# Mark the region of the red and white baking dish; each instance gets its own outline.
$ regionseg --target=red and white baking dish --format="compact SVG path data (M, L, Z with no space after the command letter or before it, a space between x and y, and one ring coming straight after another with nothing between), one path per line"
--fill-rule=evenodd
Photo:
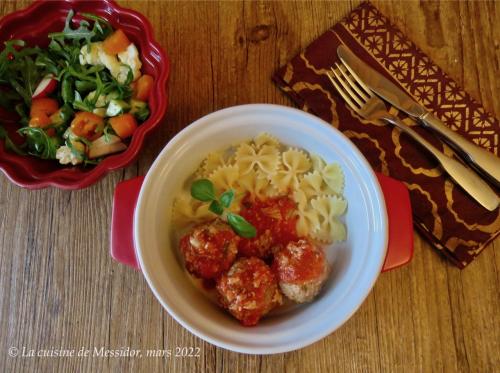
M235 351L254 354L271 354L289 351L304 347L328 335L341 326L363 303L381 272L403 265L411 259L413 251L413 232L409 195L404 184L382 175L376 175L358 149L340 132L317 117L296 109L275 105L254 104L233 107L214 112L192 123L171 140L155 161L146 176L122 182L115 189L111 241L111 255L118 261L141 270L154 294L166 310L182 325L196 335L218 346ZM345 197L349 203L345 218L348 234L347 241L325 249L333 270L320 296L312 302L265 318L256 327L244 327L202 294L187 278L173 241L171 223L172 203L184 183L208 153L254 137L261 132L267 132L278 138L282 143L316 153L328 162L339 162L345 174Z

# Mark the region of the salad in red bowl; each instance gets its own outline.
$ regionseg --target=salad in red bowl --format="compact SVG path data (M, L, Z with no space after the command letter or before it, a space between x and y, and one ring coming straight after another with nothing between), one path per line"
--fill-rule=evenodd
M139 13L120 8L112 2L57 1L53 2L38 2L25 10L13 13L0 21L0 40L4 41L0 55L0 140L0 167L12 181L19 185L31 188L39 188L51 185L67 189L83 188L96 181L110 170L126 166L137 156L146 134L159 124L166 110L166 83L169 67L167 58L161 49L152 39L150 25ZM26 25L30 16L35 24Z

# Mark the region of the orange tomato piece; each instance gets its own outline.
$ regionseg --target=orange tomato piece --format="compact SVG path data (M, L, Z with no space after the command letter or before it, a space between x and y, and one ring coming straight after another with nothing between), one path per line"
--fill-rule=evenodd
M41 114L46 114L44 115L49 116L56 112L59 108L57 100L50 98L38 98L32 100L30 111L30 117L34 117Z
M148 101L151 92L153 87L154 81L153 77L149 75L145 74L140 77L132 86L132 88L134 92L133 96L137 99L143 101Z
M111 55L115 55L122 52L126 50L131 43L130 41L122 29L117 29L114 33L107 37L103 42L103 48L106 53Z
M71 123L71 129L73 133L77 136L85 138L92 141L96 139L102 135L104 128L104 122L103 118L93 113L89 112L77 112L75 116Z
M37 112L36 114L32 115L29 121L29 126L32 127L45 128L51 125L51 120L47 114L43 112Z
M109 123L115 132L119 137L123 139L132 136L132 135L138 126L137 122L134 116L130 113L126 113L119 116L113 117L109 119Z

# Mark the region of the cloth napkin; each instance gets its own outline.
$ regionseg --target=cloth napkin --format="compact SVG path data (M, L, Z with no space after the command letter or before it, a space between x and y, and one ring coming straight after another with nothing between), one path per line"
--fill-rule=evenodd
M335 49L343 43L368 64L400 87L454 130L474 142L497 154L500 132L499 122L465 92L426 55L369 2L365 2L340 21L274 74L273 79L284 92L301 108L320 117L341 131L357 145L375 170L404 182L410 192L415 226L430 242L436 249L460 268L467 266L500 232L500 211L489 212L477 203L448 177L433 158L415 142L391 125L380 126L366 122L345 106L344 102L331 85L326 74L338 59ZM417 125L409 118L391 108L392 112L398 115L429 141L449 155L453 154L450 148L443 144L430 132Z

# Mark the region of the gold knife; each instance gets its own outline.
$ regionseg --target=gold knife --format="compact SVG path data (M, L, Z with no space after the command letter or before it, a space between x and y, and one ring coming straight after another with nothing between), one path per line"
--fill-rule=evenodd
M392 105L406 113L425 126L437 132L452 148L475 168L479 172L491 181L498 188L500 188L500 159L493 154L471 142L449 128L436 117L421 105L413 100L409 95L357 57L353 52L343 45L337 47L337 53L340 59L354 71L367 86L383 99Z

